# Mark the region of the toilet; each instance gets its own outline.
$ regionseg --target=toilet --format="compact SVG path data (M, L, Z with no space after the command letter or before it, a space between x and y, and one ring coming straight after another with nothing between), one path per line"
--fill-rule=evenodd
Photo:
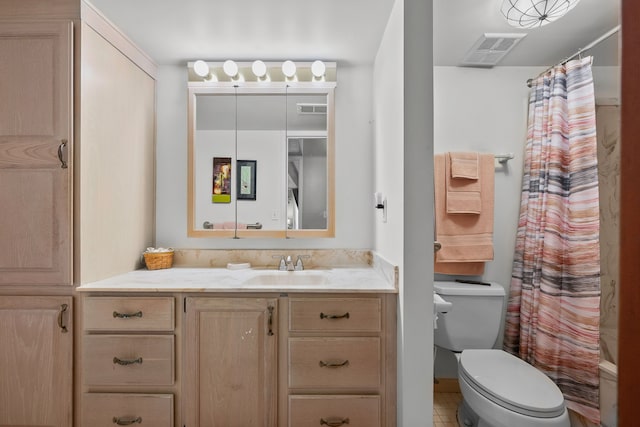
M553 381L534 367L505 351L492 349L500 330L505 293L503 287L497 284L484 285L437 281L433 284L435 292L452 305L449 312L440 316L434 334L434 343L438 347L455 352L458 359L458 379L463 399L458 409L458 423L460 427L570 427L570 421L562 393Z

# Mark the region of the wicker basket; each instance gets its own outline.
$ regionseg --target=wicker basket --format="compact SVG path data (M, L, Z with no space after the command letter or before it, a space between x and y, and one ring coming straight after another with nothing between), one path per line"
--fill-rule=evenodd
M153 270L170 268L172 267L174 252L170 251L171 252L147 252L143 253L146 266L148 270Z

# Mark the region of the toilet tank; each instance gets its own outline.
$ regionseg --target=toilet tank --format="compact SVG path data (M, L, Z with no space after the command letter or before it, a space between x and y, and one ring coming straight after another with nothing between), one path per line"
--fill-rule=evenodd
M438 315L437 328L434 332L434 344L440 347L454 351L461 351L465 349L489 349L493 347L500 330L505 294L504 288L500 285L495 283L488 285L469 284L454 282L435 281L433 290L445 300L453 304L449 313Z

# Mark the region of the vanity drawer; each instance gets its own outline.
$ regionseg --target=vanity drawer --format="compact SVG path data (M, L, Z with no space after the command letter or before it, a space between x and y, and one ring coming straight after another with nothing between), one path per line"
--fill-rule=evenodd
M347 426L352 427L380 427L380 396L289 396L289 427Z
M335 389L351 389L376 388L380 386L381 377L380 348L380 339L376 337L364 338L289 338L289 388L308 389L328 388Z
M91 427L111 427L119 425L140 425L158 427L173 427L173 394L133 394L111 393L84 393L82 407L82 426Z
M83 314L84 312L84 328L87 331L174 331L175 303L174 298L170 297L87 297L84 301Z
M313 331L344 332L381 332L381 298L291 298L289 302L289 329L293 332L309 332Z
M86 335L83 340L84 368L84 384L93 386L104 385L172 385L174 380L174 336L170 335Z

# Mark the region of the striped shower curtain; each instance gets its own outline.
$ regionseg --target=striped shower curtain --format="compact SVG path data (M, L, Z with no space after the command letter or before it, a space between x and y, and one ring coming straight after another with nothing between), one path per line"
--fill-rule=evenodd
M522 195L514 261L506 319L504 348L542 371L555 381L563 393L568 407L599 425L599 312L600 290L599 215L595 105L591 63L592 58L588 57L557 66L534 81L529 98L529 113Z

